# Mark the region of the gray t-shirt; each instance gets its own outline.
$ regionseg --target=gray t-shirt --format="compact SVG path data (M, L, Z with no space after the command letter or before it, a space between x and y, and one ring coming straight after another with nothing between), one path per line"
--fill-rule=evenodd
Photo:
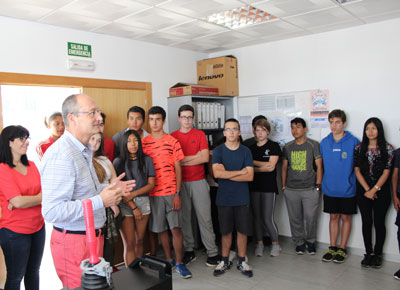
M316 182L316 172L314 168L314 160L321 158L319 142L307 138L306 142L300 145L296 144L295 140L292 141L286 144L283 150L283 158L288 160L288 170L287 174L286 187L290 189L309 189L314 187Z
M125 171L126 175L124 179L129 180L133 180L133 178L136 182L136 186L133 189L132 191L138 190L148 184L148 177L155 177L155 172L154 165L151 158L149 156L145 156L145 168L144 172L145 176L144 175L143 177L138 168L138 160L130 160L126 161L125 167ZM120 163L121 161L119 157L115 159L113 163L115 168L119 171L121 171L117 169L120 168ZM140 196L148 196L149 194L147 193L142 195ZM122 173L123 172L118 172L117 171L118 175Z

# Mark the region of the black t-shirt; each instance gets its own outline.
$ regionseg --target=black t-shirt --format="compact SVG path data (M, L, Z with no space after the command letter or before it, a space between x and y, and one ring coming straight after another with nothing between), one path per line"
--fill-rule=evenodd
M254 181L250 185L250 191L269 192L273 192L278 193L276 177L276 169L271 172L256 172L254 175ZM267 143L260 147L256 143L250 146L250 149L252 153L253 159L257 161L268 162L271 156L281 156L281 149L278 143L270 140L269 139Z

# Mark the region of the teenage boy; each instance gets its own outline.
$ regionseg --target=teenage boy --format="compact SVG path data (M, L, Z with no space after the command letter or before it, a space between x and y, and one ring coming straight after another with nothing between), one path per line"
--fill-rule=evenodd
M400 205L400 190L399 186L400 180L399 170L400 166L400 148L396 150L395 151L394 162L394 166L392 178L393 199L394 207L397 212L397 215L395 224L398 226L397 237L399 249L400 252L400 213L399 209ZM400 280L400 269L395 273L394 274L394 278L398 280Z
M222 256L221 261L214 270L214 276L218 276L224 274L230 267L229 257L232 240L232 233L235 228L237 232L238 262L237 267L246 277L252 277L253 273L251 268L246 261L247 237L250 233L249 229L250 221L250 212L249 208L250 200L248 182L252 182L254 174L252 154L248 148L240 144L240 135L241 133L239 123L236 119L229 119L225 122L224 129L225 143L215 148L213 152L212 166L214 177L218 179L218 189L216 201L218 208L218 216L220 224L222 251Z
M291 133L295 139L285 145L283 151L282 174L282 188L285 197L290 223L292 238L296 245L295 252L300 255L304 254L307 248L309 254L315 254L316 250L315 245L319 204L322 176L322 162L319 143L306 137L307 128L304 119L300 118L296 118L291 121Z
M356 213L356 178L353 163L354 148L360 142L345 129L346 123L346 116L344 111L337 109L330 112L328 117L331 133L321 141L320 148L324 166L324 171L322 183L322 191L324 195L324 212L330 214L329 228L330 238L330 246L327 252L323 256L322 260L326 262L333 261L337 263L343 263L347 257L346 247L351 229L352 220L352 215ZM341 240L338 248L337 243L339 232L341 233ZM340 228L340 219L342 220L341 229Z
M184 252L183 263L188 264L196 259L194 248L195 243L193 235L191 215L192 217L192 204L198 221L202 241L207 251L208 257L206 263L207 266L214 266L218 265L220 258L218 255L218 249L216 245L211 215L211 205L209 187L205 177L205 173L204 164L209 162L209 151L206 137L203 131L192 128L194 115L194 110L192 106L188 105L182 105L178 111L178 120L180 124L180 129L170 134L178 140L182 148L185 158L181 161L182 171L182 190L181 194L182 206L182 214L185 218L182 221L183 242L185 253Z
M165 123L166 113L164 109L158 106L153 106L148 113L151 135L149 135L142 140L143 149L144 153L152 158L156 174L155 188L149 194L152 212L150 216L149 225L149 230L154 233L158 233L166 258L172 266L176 265L176 271L185 279L193 276L182 261L182 252L183 238L181 228L181 201L180 194L182 174L180 162L184 157L180 144L174 137L164 132L163 127ZM173 245L176 257L176 264L172 257L168 232L168 227L170 228L173 239Z
M120 149L122 137L125 132L129 130L136 130L139 134L142 140L143 140L143 138L149 135L142 127L144 123L145 119L145 113L144 109L138 106L134 106L130 108L129 109L127 113L127 122L128 128L122 130L113 135L112 140L115 144L115 155L113 156L118 157L120 154Z

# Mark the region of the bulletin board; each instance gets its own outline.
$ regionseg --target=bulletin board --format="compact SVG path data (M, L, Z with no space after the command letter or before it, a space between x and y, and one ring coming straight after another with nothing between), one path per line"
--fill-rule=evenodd
M325 89L316 89L312 90L264 95L244 96L238 98L238 112L243 140L253 136L251 121L255 116L260 115L266 116L271 125L271 131L268 138L279 143L282 148L285 144L293 139L290 128L290 121L297 117L303 118L306 122L308 129L307 136L317 141L321 141L321 129L329 127L328 119L329 109L329 90Z

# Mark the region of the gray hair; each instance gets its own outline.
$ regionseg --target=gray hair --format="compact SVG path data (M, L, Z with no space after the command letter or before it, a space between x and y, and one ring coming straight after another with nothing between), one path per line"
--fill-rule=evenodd
M62 115L65 126L68 127L69 125L67 117L69 113L75 112L79 110L78 105L78 101L77 96L80 94L75 94L68 96L64 101L62 105Z

